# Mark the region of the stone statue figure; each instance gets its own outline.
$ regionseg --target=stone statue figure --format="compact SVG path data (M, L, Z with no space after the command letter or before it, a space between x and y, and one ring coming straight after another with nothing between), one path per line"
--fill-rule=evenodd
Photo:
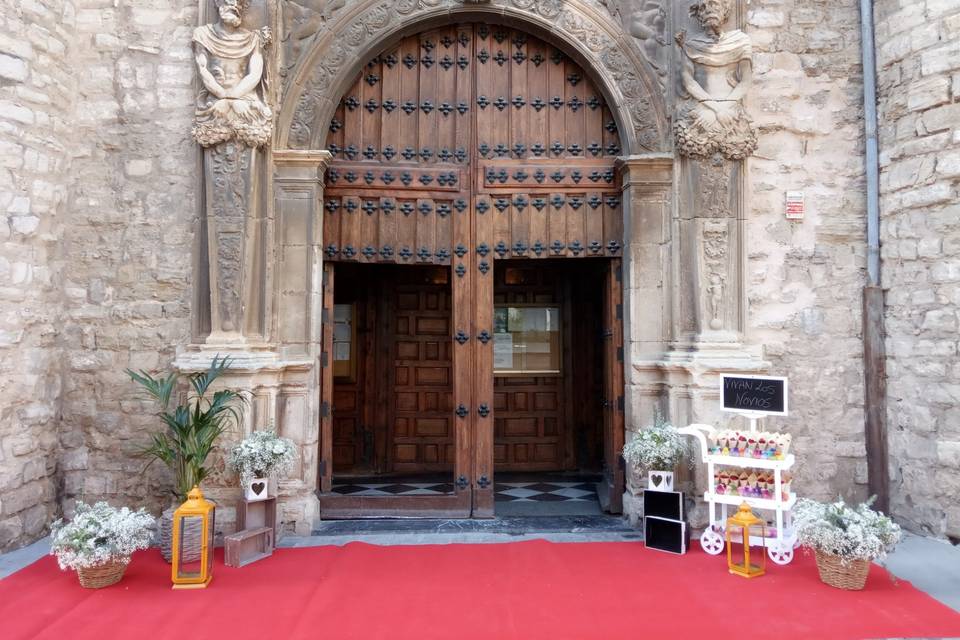
M677 147L682 155L697 157L709 157L718 153L731 160L743 159L753 153L757 145L756 133L741 103L752 81L752 51L749 36L739 29L723 32L722 27L732 12L734 0L699 0L690 7L690 15L699 21L704 31L704 37L687 38L685 32L677 33L676 40L682 52L681 84L689 97L680 106L674 129Z
M214 0L220 16L218 22L197 27L194 31L193 40L197 67L203 85L198 96L193 135L201 146L210 147L223 142L236 141L250 147L258 147L268 143L272 134L272 112L264 98L264 62L262 49L270 43L271 35L268 28L252 31L241 27L242 16L250 0Z

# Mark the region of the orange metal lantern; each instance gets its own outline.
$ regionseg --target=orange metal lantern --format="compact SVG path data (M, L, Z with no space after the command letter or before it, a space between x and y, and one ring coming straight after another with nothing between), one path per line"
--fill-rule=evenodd
M759 565L751 564L750 527L760 526L760 538L762 543L766 539L765 522L753 514L748 504L743 502L735 515L727 519L726 532L727 559L730 573L750 578L764 575L766 567L766 555L761 545L760 552L761 561ZM733 555L733 547L737 532L741 533L742 547L742 557L735 561Z
M189 589L206 588L212 577L214 528L215 520L215 504L206 499L197 485L188 494L188 499L173 513L172 568L171 576L174 589ZM190 535L189 531L197 528L199 522L201 548L199 558L191 560L192 551L184 546L184 539Z

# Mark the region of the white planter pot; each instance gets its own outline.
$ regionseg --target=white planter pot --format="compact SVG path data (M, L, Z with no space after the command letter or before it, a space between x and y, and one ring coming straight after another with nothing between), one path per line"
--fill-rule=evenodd
M245 499L249 501L258 501L267 499L269 496L269 478L254 478L247 482L243 485Z
M674 473L670 471L653 470L648 472L648 477L647 490L656 491L665 491L670 492L674 491Z

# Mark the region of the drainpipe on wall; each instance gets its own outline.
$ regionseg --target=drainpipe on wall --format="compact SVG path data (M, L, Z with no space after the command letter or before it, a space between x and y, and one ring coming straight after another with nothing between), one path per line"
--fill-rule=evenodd
M889 467L887 439L886 386L884 333L884 299L880 281L879 198L879 173L875 42L873 0L860 0L862 57L864 98L864 118L866 149L867 215L867 283L863 290L863 325L865 401L865 439L868 469L868 486L870 494L878 496L875 508L889 514Z

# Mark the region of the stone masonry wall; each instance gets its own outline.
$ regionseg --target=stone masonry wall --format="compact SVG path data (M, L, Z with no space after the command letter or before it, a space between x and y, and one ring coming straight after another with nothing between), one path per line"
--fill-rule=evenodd
M955 0L877 0L876 6L879 100L880 111L882 283L886 290L888 420L893 514L913 530L940 537L960 538L960 359L958 355L958 310L960 306L960 67L960 4Z
M193 270L193 232L198 213L198 152L190 136L194 101L191 33L197 22L196 0L76 0L76 49L73 56L77 77L74 178L69 224L63 248L67 268L64 274L63 409L60 437L62 452L64 511L70 512L74 500L106 499L115 504L151 507L155 514L169 502L170 477L158 462L142 475L145 461L132 456L158 426L152 405L143 401L124 370L128 367L152 371L169 368L177 345L190 343L191 282Z
M57 425L62 395L62 378L58 346L62 321L62 250L67 214L67 195L71 179L72 100L77 80L69 59L74 52L73 29L75 12L73 3L61 0L6 0L0 7L0 552L39 537L58 510L57 461Z
M198 152L190 137L194 92L190 34L197 21L196 0L16 0L0 10L0 304L0 549L38 537L61 506L68 513L76 498L161 508L170 478L158 465L142 476L143 461L131 455L157 424L122 370L167 368L177 346L190 343L193 261L199 185ZM865 498L861 324L861 289L865 280L865 214L859 18L856 0L753 0L747 12L747 31L753 40L755 77L748 107L760 131L760 148L748 164L747 252L748 341L763 346L773 371L791 376L791 416L770 423L796 434L798 492L815 497ZM896 487L894 513L912 527L942 535L960 529L960 507L944 516L940 500L957 493L960 440L957 380L957 305L960 300L957 179L960 174L960 16L955 0L877 0L878 42L881 65L885 264L888 309L891 445ZM808 214L802 223L783 219L784 191L803 190Z
M747 106L760 132L758 151L749 161L747 225L745 239L748 257L746 277L748 341L762 345L773 374L790 376L790 416L767 421L770 425L793 434L797 458L795 490L801 495L827 500L840 494L853 501L865 498L864 400L861 327L861 293L865 280L865 195L861 56L858 3L854 0L753 0L747 11L747 31L753 40L754 84ZM807 215L803 221L789 221L783 216L786 190L804 191Z

